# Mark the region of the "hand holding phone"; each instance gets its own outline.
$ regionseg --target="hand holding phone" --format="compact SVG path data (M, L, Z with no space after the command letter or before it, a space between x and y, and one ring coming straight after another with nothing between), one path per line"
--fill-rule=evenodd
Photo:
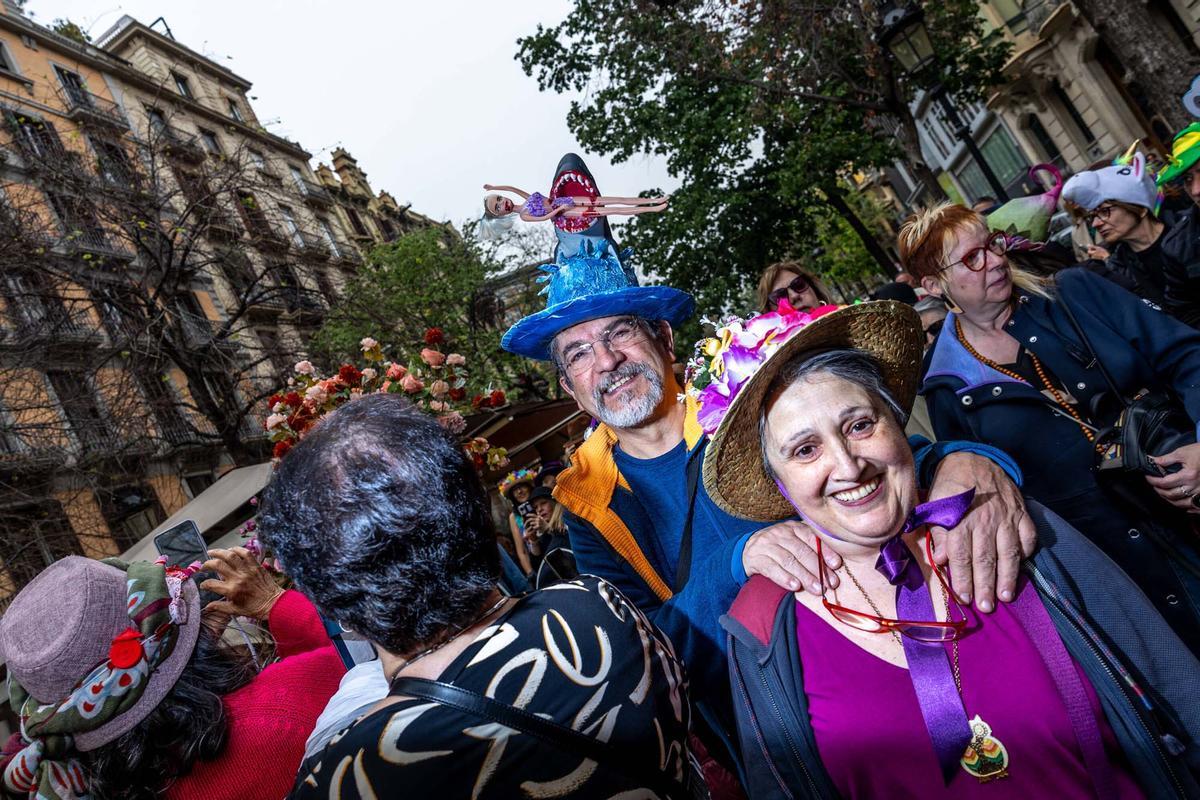
M200 587L217 593L222 598L209 604L207 608L234 616L245 616L260 620L266 620L283 591L249 551L242 546L229 549L214 549L207 552L210 557L204 564L205 570L212 570L218 577L205 580Z

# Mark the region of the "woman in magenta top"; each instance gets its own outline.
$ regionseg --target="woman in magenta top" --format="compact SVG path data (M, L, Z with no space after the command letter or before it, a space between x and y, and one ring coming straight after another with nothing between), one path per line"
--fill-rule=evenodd
M745 349L726 353L717 376L733 397L708 446L704 468L705 489L727 512L766 522L800 515L818 534L825 561L821 595L790 593L759 578L750 579L723 622L731 635L729 657L746 780L750 797L947 798L1125 798L1197 796L1200 666L1126 576L1074 529L1032 503L1041 551L1025 564L1016 595L989 616L958 605L944 570L936 567L927 537L929 526L954 527L973 501L973 490L923 503L903 426L915 393L922 343L919 317L906 306L882 301L820 315L767 315L730 337Z

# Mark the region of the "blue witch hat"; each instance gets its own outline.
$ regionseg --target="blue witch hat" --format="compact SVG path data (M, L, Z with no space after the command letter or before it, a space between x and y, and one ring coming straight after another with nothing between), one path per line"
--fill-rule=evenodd
M546 273L537 280L549 284L541 293L547 296L547 308L521 319L504 334L501 344L506 350L535 360L552 360L551 347L554 337L564 330L578 324L602 317L628 315L653 320L664 320L675 327L692 315L696 303L691 295L673 288L662 286L640 286L631 270L626 270L608 242L585 241L576 254L569 256L559 255L555 262L539 268Z

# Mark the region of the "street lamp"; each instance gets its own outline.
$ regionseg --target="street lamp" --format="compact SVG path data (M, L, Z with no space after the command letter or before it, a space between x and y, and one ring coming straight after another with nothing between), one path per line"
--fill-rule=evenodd
M923 9L915 3L899 5L893 0L881 0L876 7L882 20L875 36L877 42L899 65L904 76L912 79L931 66L936 64L936 56L926 23ZM947 122L954 130L955 136L965 145L982 172L998 201L1006 202L1010 199L1006 190L988 164L971 135L969 123L964 122L951 102L943 84L938 80L930 90L932 98L941 106Z

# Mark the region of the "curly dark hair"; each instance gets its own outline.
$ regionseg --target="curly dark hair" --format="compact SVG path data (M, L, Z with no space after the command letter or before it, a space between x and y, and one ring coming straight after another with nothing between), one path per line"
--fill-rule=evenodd
M256 673L249 656L222 643L219 636L202 626L193 655L173 688L156 708L136 727L104 746L78 755L89 782L89 791L94 800L157 800L176 778L189 773L196 761L216 760L226 745L228 728L222 697L250 683Z
M327 416L284 457L260 501L258 538L274 551L286 573L326 616L359 633L393 653L408 653L450 629L469 623L495 588L501 568L484 487L456 438L431 417L397 395L376 394L350 402Z

